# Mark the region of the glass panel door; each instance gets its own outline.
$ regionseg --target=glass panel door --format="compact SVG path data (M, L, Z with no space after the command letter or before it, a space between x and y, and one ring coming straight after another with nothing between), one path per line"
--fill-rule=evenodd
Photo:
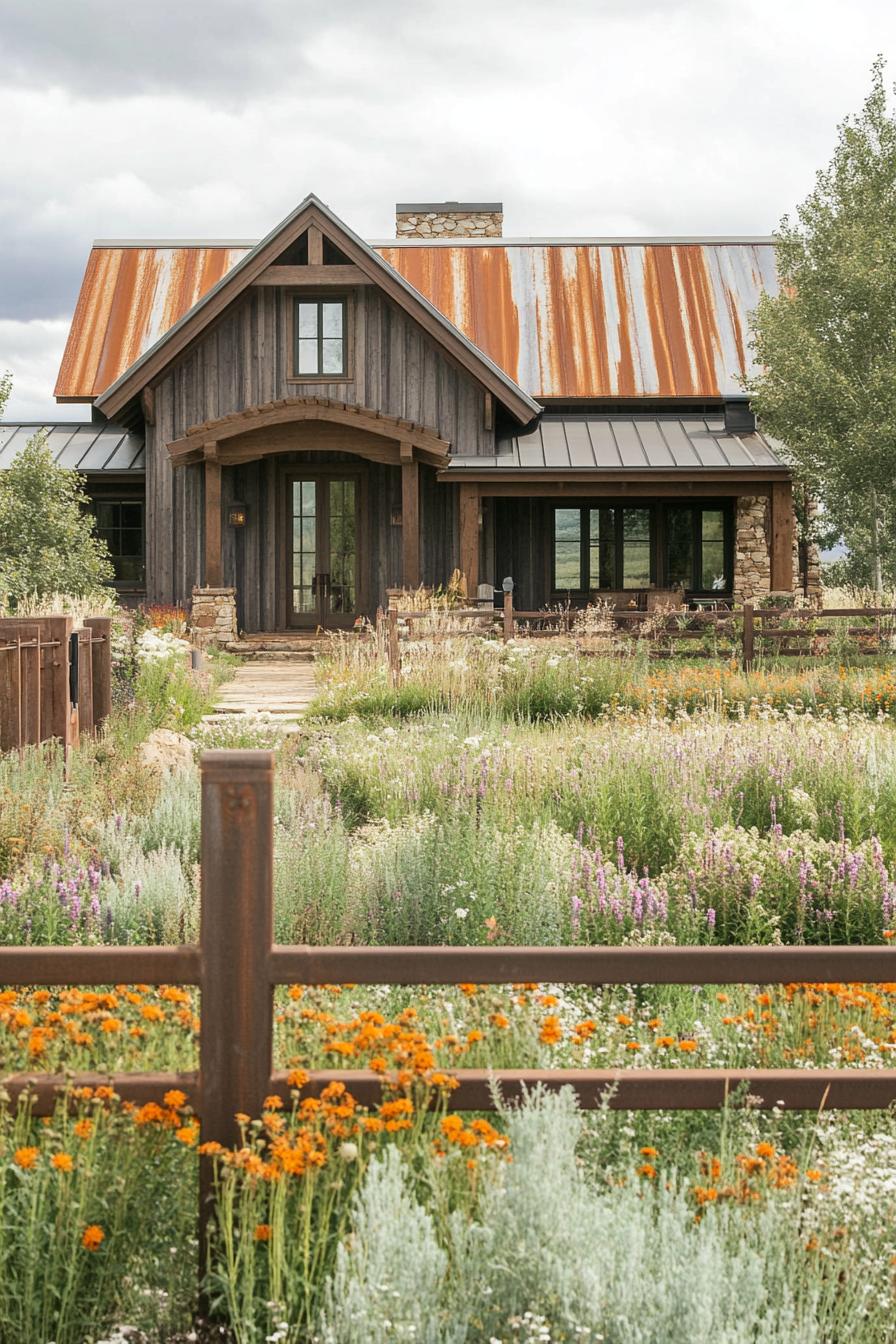
M356 479L347 477L329 480L328 521L329 581L327 587L327 607L329 616L354 616L357 610L356 589L357 550L356 545Z
M289 625L334 628L351 626L360 608L359 586L358 523L359 483L355 475L321 475L293 478L288 483L288 543L291 549L287 567L290 583L287 615Z
M293 480L291 485L292 559L292 611L295 617L318 618L317 556L318 552L318 482L314 480Z

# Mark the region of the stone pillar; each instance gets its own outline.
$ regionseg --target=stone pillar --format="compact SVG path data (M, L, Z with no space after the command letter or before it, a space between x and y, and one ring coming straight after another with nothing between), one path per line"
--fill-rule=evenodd
M415 237L439 239L482 237L501 237L503 230L503 205L499 202L463 202L448 201L429 203L399 203L396 207L396 238Z
M198 647L203 648L213 644L223 646L238 639L236 603L236 592L235 588L193 588L189 634L192 642Z
M764 496L740 496L736 502L734 572L733 591L735 602L756 601L770 593L771 568L769 529L769 499Z

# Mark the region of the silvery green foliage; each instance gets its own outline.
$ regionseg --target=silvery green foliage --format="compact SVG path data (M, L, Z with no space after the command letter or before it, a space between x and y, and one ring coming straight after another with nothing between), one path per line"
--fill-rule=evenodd
M448 1267L448 1257L439 1245L432 1218L416 1201L406 1185L400 1153L394 1146L370 1163L363 1185L354 1197L350 1235L338 1250L336 1266L324 1294L324 1316L320 1334L323 1344L363 1344L410 1341L416 1344L460 1344L466 1332L443 1320L439 1306Z
M698 1225L692 1208L678 1191L631 1185L602 1190L591 1185L575 1155L581 1122L571 1092L552 1095L537 1094L508 1118L514 1161L506 1166L503 1184L487 1190L479 1216L489 1236L489 1272L474 1312L489 1325L486 1337L502 1343L519 1337L512 1323L536 1314L552 1341L604 1338L614 1344L681 1344L696 1339L713 1340L713 1344L820 1343L826 1336L816 1319L817 1295L792 1258L806 1253L793 1233L793 1214L779 1204L748 1213L742 1208L712 1209ZM802 1297L797 1302L789 1283L802 1280Z
M160 849L166 845L178 851L184 863L198 863L200 843L200 796L198 770L178 770L163 777L159 795L147 815L135 817L129 822L129 828L145 852Z
M105 885L106 901L112 924L111 933L113 941L129 942L174 943L193 940L198 934L198 907L197 894L176 850L164 845L146 854L136 847L121 856L119 872Z

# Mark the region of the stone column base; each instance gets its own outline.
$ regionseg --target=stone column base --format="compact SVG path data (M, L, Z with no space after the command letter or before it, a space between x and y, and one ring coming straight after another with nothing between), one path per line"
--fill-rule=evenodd
M235 588L193 588L189 633L192 643L201 649L214 644L221 646L237 640L238 632L235 593Z

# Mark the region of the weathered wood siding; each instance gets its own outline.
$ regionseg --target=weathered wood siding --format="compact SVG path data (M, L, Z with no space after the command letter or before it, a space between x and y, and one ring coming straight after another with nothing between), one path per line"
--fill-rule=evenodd
M460 453L492 454L495 432L485 429L484 390L463 370L455 366L417 324L374 286L362 286L351 292L350 380L328 383L295 382L289 379L292 291L269 287L252 288L170 369L155 387L155 426L147 426L147 568L150 601L188 601L193 585L202 582L203 476L202 467L172 469L165 446L192 425L282 397L324 396L374 409L436 429ZM237 537L224 527L225 582L237 581L246 629L270 628L277 620L274 603L284 578L275 572L276 469L272 463L224 471L224 507L230 499L243 498L256 522ZM443 583L457 562L457 510L454 489L436 484L434 471L422 471L423 570L425 583ZM372 517L369 533L379 537L375 589L401 582L401 532L391 522L393 481L387 490L388 470L370 465L369 507Z

